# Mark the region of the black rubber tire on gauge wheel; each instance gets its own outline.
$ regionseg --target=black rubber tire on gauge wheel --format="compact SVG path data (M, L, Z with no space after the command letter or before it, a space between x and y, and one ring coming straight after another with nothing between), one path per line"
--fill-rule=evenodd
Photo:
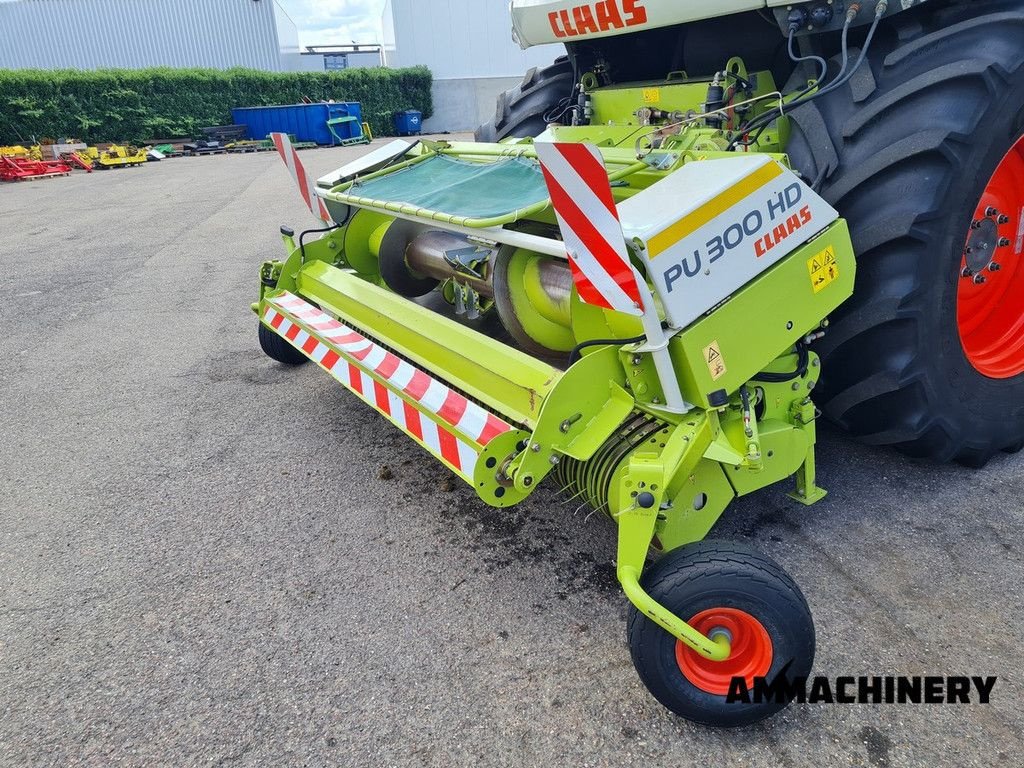
M894 446L910 455L979 466L1000 450L1020 450L1024 434L1024 78L1024 1L976 2L934 9L930 3L884 22L862 68L849 84L794 111L794 134L787 149L794 164L808 179L821 179L821 192L849 222L859 260L854 297L834 314L828 335L816 348L823 356L823 380L815 398L827 416L866 443Z
M259 323L258 335L260 347L269 358L286 365L295 366L307 363L307 358L282 337L268 328L263 323Z
M547 126L545 116L562 100L571 96L574 86L574 72L568 57L563 56L547 67L529 69L520 85L499 95L494 120L479 127L475 134L477 142L495 143L509 137L522 138L526 137L533 138L543 133Z
M633 607L630 611L627 632L633 663L643 683L659 702L678 715L705 725L728 727L746 726L775 714L789 704L784 693L777 693L781 688L798 690L811 672L815 651L815 633L811 613L799 588L778 564L760 552L737 543L707 540L670 551L641 577L641 584L655 600L713 640L721 632L730 638L732 655L723 662L704 659ZM761 677L768 684L770 691L754 682ZM735 680L742 677L746 691Z

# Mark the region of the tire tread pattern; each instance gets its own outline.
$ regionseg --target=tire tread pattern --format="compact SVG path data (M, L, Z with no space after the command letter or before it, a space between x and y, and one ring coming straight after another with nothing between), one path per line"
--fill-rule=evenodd
M279 335L267 328L263 323L259 323L258 337L260 346L266 355L277 362L291 366L298 366L307 362L307 358Z
M563 56L547 67L530 69L519 85L499 95L494 119L478 128L475 135L477 142L496 143L510 137L536 137L547 128L543 116L573 91L574 71L568 57Z
M776 605L785 605L787 615L810 617L810 609L800 589L788 574L771 558L755 549L739 543L710 540L705 540L669 553L643 574L642 583L654 599L664 604L671 604L671 594L703 582L737 585L737 590L749 594L772 595ZM729 707L714 720L711 716L702 720L700 714L682 709L668 682L658 672L659 649L668 634L634 607L630 611L627 628L633 662L644 684L663 705L679 714L708 724L728 727L744 725L770 715L780 707L768 707L756 713L744 705ZM801 638L801 647L797 654L809 670L814 654L815 639L811 623L811 631Z
M863 79L795 111L791 158L809 179L827 171L821 193L849 221L859 264L855 294L832 318L830 332L820 344L824 378L817 399L828 417L866 443L892 445L911 455L981 465L997 451L1007 449L1024 439L1024 381L1013 384L1017 405L994 407L991 417L970 410L942 379L936 333L935 279L946 266L940 258L949 241L939 237L959 209L950 210L950 189L964 182L980 132L1005 100L1009 85L1024 93L1024 1L988 0L923 8L891 18L864 66ZM977 387L998 387L982 381Z

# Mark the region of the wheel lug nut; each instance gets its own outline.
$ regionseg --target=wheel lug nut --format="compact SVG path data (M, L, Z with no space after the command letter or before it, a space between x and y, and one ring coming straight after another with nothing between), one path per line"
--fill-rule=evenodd
M994 261L989 263L988 270L992 272L996 272L1001 269L1001 265L997 262Z
M986 208L985 215L988 216L997 216L1000 212L995 208L991 206Z
M975 230L980 229L981 225L982 227L982 222L979 220L974 220L971 224L971 229Z
M960 273L963 278L968 278L973 277L974 273L969 267L965 266Z
M999 215L998 219L997 220L999 224L1006 224L1010 222L1010 217L1006 215Z
M973 276L973 282L978 285L985 284L986 280L985 276L981 274L978 274Z
M999 247L1007 247L1011 245L1011 239L1003 237L1005 238L1000 238L999 243Z

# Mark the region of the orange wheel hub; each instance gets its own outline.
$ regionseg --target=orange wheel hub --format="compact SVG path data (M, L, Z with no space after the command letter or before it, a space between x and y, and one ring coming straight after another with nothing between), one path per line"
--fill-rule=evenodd
M689 682L701 690L714 695L727 695L733 677L743 677L749 689L753 686L753 678L766 676L771 666L773 658L773 646L770 636L761 623L752 615L742 610L731 608L713 608L701 612L692 617L688 623L701 633L714 639L716 634L724 633L730 638L731 650L729 658L720 662L707 659L677 640L675 654L679 669Z

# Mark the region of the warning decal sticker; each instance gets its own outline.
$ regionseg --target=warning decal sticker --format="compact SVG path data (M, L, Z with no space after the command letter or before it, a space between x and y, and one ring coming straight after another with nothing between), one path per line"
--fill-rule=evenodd
M815 294L819 292L837 279L839 275L838 266L833 248L829 247L807 261L812 287Z
M727 370L719 345L717 341L713 341L710 345L705 348L703 353L705 362L707 363L708 369L713 381L716 381L726 374Z
M661 90L658 88L645 88L642 93L644 104L659 104L661 100Z

